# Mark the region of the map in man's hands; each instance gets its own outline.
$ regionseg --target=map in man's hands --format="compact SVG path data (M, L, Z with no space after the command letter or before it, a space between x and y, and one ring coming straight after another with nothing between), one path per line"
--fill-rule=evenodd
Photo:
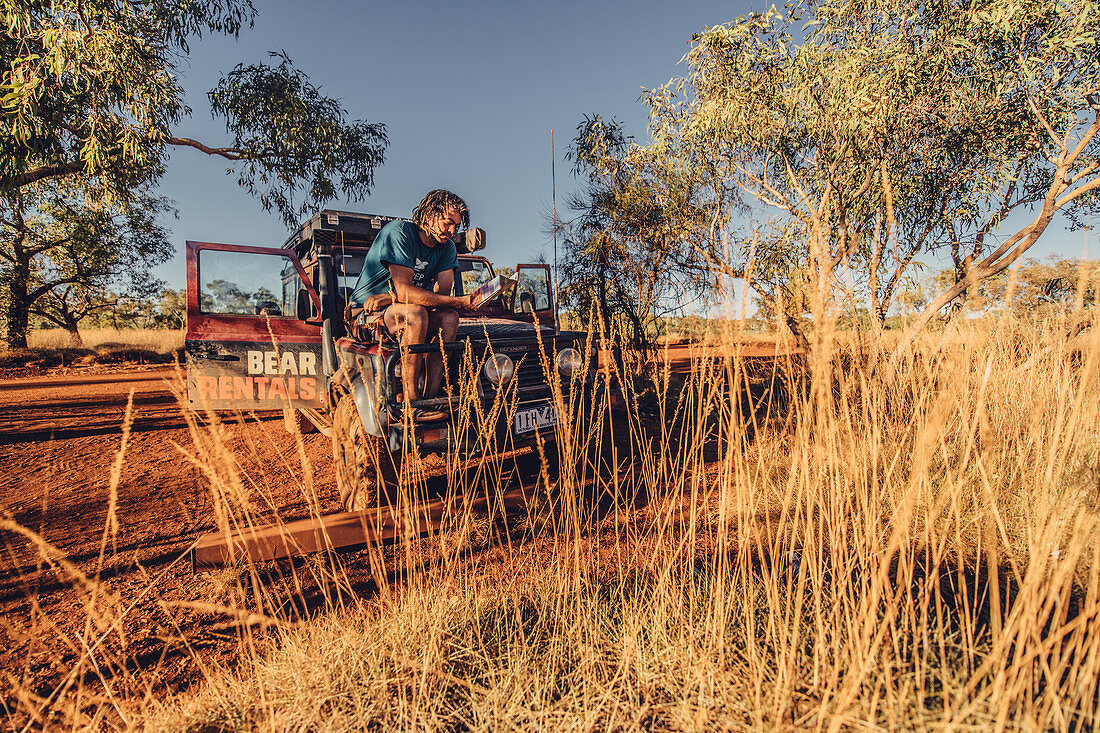
M511 288L518 280L503 274L499 274L476 289L472 292L471 297L472 306L475 310L479 309L486 303L498 297L504 292Z

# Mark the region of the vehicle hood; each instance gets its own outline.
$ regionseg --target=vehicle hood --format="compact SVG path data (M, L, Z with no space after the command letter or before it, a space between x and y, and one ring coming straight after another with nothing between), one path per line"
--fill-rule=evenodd
M529 323L498 318L479 318L475 319L461 319L458 329L457 339L462 340L466 338L513 338L536 337L537 329L541 330L542 338L551 338L554 334L553 328L546 326L539 326Z

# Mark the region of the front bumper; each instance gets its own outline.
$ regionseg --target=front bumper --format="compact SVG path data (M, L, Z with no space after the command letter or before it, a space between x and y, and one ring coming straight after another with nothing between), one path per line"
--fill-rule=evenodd
M556 440L560 423L568 420L573 428L589 414L594 401L603 392L592 368L588 379L561 377L553 367L553 356L561 347L578 345L574 339L549 339L543 343L533 343L528 339L498 339L492 342L459 342L418 345L409 349L414 353L445 353L450 378L444 382L444 396L413 401L407 405L395 399L400 382L397 369L400 359L400 351L373 345L362 345L340 341L341 360L366 384L372 409L362 410L369 432L383 436L392 452L402 451L414 446L424 452L457 452L464 455L493 453ZM489 353L509 353L518 364L513 378L503 389L492 388L479 368ZM447 412L448 420L420 424L405 418L406 410L414 411L419 408Z

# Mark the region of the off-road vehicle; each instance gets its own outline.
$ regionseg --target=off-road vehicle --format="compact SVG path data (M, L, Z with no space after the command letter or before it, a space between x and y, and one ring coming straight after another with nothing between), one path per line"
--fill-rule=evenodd
M278 248L187 242L187 322L186 345L189 398L193 406L218 410L282 410L289 425L318 430L332 436L337 483L346 509L364 509L398 479L404 454L456 451L469 455L555 441L562 404L591 399L597 370L590 364L594 351L583 333L557 330L550 268L544 264L518 264L511 276L513 287L477 311L462 314L456 341L412 346L412 351L442 353L446 365L443 395L401 404L400 346L372 329L362 329L346 319L346 301L375 237L394 217L325 210L308 220ZM457 237L458 261L453 294L460 297L498 274L488 259L471 251L484 242L484 231ZM447 411L447 421L418 424L407 418L410 407Z

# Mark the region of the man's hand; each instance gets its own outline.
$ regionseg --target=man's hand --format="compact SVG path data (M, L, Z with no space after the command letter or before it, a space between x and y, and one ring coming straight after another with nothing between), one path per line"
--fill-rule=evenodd
M383 310L393 303L393 296L389 293L375 294L370 296L364 301L363 306L366 313L374 313Z

